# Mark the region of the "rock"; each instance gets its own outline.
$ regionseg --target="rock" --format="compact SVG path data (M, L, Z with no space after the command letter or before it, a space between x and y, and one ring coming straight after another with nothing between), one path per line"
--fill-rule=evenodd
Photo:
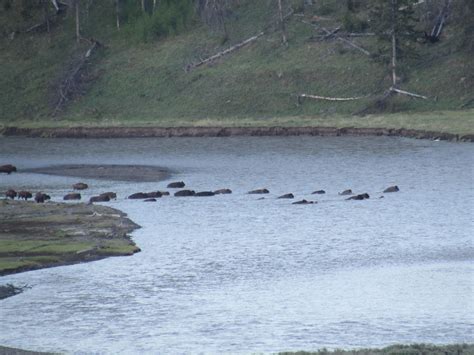
M202 191L204 192L199 192L194 195L196 197L210 197L215 195L215 193L211 191Z
M339 193L339 195L343 196L348 195L352 195L353 193L351 189L346 189L348 190L345 190Z
M269 192L269 190L265 188L261 189L260 189L249 191L248 194L268 194Z
M195 191L191 190L182 190L177 192L173 195L176 197L186 197L193 196L195 195Z
M220 189L213 192L217 195L218 194L231 194L232 192L232 190L228 189Z
M33 197L31 192L27 191L20 191L18 194L18 198L20 199L24 199L26 201L30 198L32 198Z
M88 185L84 183L80 182L81 183L77 183L73 185L73 190L84 190L88 188Z
M89 199L89 203L91 204L95 202L108 202L110 201L110 197L108 196L104 196L100 195L98 196L94 196Z
M0 166L0 173L3 173L10 174L17 171L17 168L14 166L10 164L6 164L8 165L4 165Z
M396 186L391 186L387 188L382 192L384 193L389 193L396 192L400 191L398 187L399 186L394 185Z
M181 188L185 187L185 183L182 181L178 182L173 182L168 184L167 187L168 188Z
M323 194L327 193L323 190L319 190L312 192L312 194Z
M316 202L312 201L308 201L304 199L303 200L292 203L294 205L304 205L313 204Z
M261 197L256 200L258 201L265 200L265 197Z
M5 194L6 198L9 198L13 200L13 199L17 197L17 195L18 195L16 191L12 189L8 189L10 190L7 190Z
M80 200L81 198L81 194L79 193L70 193L66 195L63 198L63 200Z
M108 196L110 200L114 199L118 198L117 197L116 193L112 192L104 192L106 193L101 193L100 196Z
M34 198L37 203L44 203L46 201L51 199L51 197L47 194L41 192L37 192Z
M150 199L145 199L144 202L157 202L157 199L153 198L148 198Z
M293 199L294 197L295 196L291 193L287 193L289 194L285 194L278 197L278 199Z
M385 197L383 195L379 197L379 199L383 199Z
M138 192L140 193L135 193L129 196L128 195L128 199L144 199L148 198L148 197L146 193Z
M362 193L364 194L360 194L353 196L352 196L346 199L347 200L361 200L368 199L371 197L366 193Z

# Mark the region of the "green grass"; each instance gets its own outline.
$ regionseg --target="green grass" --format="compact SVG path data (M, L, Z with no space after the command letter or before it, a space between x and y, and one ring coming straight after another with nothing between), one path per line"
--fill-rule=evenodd
M347 127L368 128L390 128L397 129L402 128L443 132L463 135L474 133L474 110L455 111L411 112L384 114L375 114L362 117L350 115L343 115L339 114L328 116L295 116L262 118L228 117L220 119L215 118L173 119L168 118L158 121L142 118L137 118L133 122L123 119L106 119L99 121L84 119L54 121L50 120L37 121L23 120L15 122L14 126L26 128L83 127L214 127L330 127L343 128Z
M300 352L283 352L279 355L429 355L470 355L474 354L474 344L468 344L439 345L421 344L414 344L412 345L395 345L380 349L341 350L337 350L331 351L324 349L314 352L298 351Z
M229 40L222 45L222 36L197 23L188 32L161 40L144 43L138 42L132 25L125 26L119 34L113 29L113 17L102 2L95 2L90 17L83 25L85 34L98 38L107 45L94 58L88 70L82 95L71 100L62 115L54 119L50 118L58 84L77 54L85 51L86 44L75 45L71 18L64 19L51 35L41 34L19 35L12 41L5 38L0 40L0 124L32 126L102 126L115 125L186 126L207 125L252 126L293 125L356 126L385 125L436 130L440 127L449 132L474 132L468 116L472 111L456 112L474 97L474 63L469 55L460 51L450 40L456 36L456 29L447 27L445 40L436 45L419 46L419 58L408 60L402 64L402 88L429 96L431 100L397 99L389 109L409 113L411 118L404 118L404 114L356 119L350 115L368 104L369 100L337 103L307 100L299 106L295 94L306 93L328 96L350 96L380 93L390 85L386 66L336 41L320 42L307 41L314 30L294 17L288 22L289 48L281 47L279 34L275 32L209 66L201 67L189 73L184 72L185 65L214 53L251 36L275 20L276 14L270 11L270 0L258 1L243 1L228 20ZM361 45L374 52L378 44L373 38L356 40ZM451 111L444 116L421 113ZM327 27L337 26L338 21L325 21Z

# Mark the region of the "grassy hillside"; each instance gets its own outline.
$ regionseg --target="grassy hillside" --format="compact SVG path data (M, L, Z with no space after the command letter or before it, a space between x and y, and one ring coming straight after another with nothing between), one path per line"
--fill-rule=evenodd
M301 21L302 16L293 16L288 20L289 47L282 46L279 33L272 31L255 42L209 65L185 73L184 66L252 36L277 20L270 0L255 1L245 0L228 16L229 40L223 44L222 34L214 32L197 20L183 33L162 39L144 39L138 23L125 25L119 33L115 29L114 15L104 2L95 2L82 22L83 37L95 37L105 44L92 58L82 76L81 93L73 98L57 117L50 117L59 94L57 87L89 44L75 42L73 20L71 13L61 18L51 32L18 34L12 40L8 33L9 15L2 9L0 15L4 35L0 40L0 124L8 125L24 123L79 124L149 124L164 125L224 121L262 123L316 117L346 117L367 105L372 99L338 103L306 100L299 104L296 95L302 93L342 97L380 93L391 85L386 64L370 58L338 41L310 41L310 37L318 31ZM474 62L470 55L459 49L455 25L450 25L440 43L420 45L417 58L411 58L403 63L401 75L403 89L429 96L427 101L398 97L386 110L406 112L449 111L474 107ZM336 27L338 14L330 11L317 24L331 28ZM378 45L376 38L357 38L355 42L376 53ZM471 114L461 114L464 123L473 132ZM321 10L315 7L306 12L305 18L309 20Z

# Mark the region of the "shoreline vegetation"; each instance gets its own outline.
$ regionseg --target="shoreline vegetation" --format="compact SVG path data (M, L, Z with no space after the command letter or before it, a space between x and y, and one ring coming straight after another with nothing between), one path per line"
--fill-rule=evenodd
M421 344L412 344L410 345L394 345L382 348L372 348L352 350L341 350L343 349L329 350L323 349L313 352L300 351L296 352L282 352L278 355L428 355L469 355L474 354L474 344L461 344L443 345Z
M448 111L425 114L421 113L404 114L371 115L364 117L292 117L264 119L227 118L220 120L215 119L193 120L166 120L162 121L150 120L133 120L127 121L121 120L99 121L44 121L40 122L30 121L19 121L12 125L0 125L0 136L17 136L55 138L130 138L153 137L212 137L235 136L296 136L300 135L319 136L395 136L411 138L474 142L474 110L463 111Z
M129 219L121 211L105 206L80 203L74 204L51 202L40 204L32 202L20 201L0 200L0 218L3 222L0 227L0 276L44 268L88 262L114 256L130 256L140 251L128 234L140 227Z
M315 352L297 351L299 352L282 352L278 355L470 355L474 354L474 344L459 344L443 345L421 344L413 344L409 345L394 345L382 348L372 348L353 350L344 350L340 349L332 350L322 349ZM38 352L0 346L0 355L52 355L60 353Z

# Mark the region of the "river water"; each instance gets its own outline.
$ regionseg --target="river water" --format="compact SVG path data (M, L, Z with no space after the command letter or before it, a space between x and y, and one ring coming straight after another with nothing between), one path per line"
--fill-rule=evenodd
M142 251L132 257L113 258L91 263L42 270L4 277L0 281L33 286L28 291L0 302L0 344L36 350L63 351L80 354L191 353L243 353L344 347L349 348L382 346L397 343L427 342L441 344L474 341L474 262L473 227L474 145L380 137L293 137L209 138L83 140L0 138L0 163L13 163L22 169L59 164L136 164L164 166L174 170L173 180L184 180L189 187L198 191L231 188L234 194L205 198L184 198L166 197L153 204L124 199L131 192L165 190L168 182L138 183L86 180L91 186L87 196L103 191L117 191L119 199L107 204L121 210L143 227L132 234ZM0 178L0 191L9 187L43 190L59 200L78 179L20 172ZM371 200L346 202L337 193L347 188L371 194ZM297 206L275 197L290 191L298 198L317 200L317 205ZM272 192L263 200L245 192L264 186ZM379 198L384 187L398 184L402 191ZM325 189L325 195L315 197L311 191Z

